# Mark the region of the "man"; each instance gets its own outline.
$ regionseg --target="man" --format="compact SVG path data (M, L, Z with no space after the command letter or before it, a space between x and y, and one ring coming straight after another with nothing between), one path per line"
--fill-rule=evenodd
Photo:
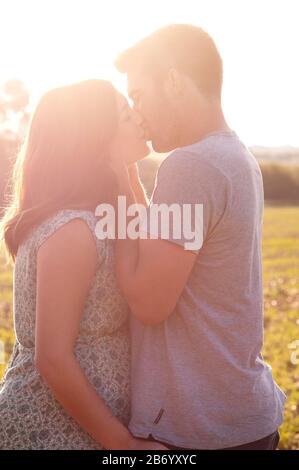
M263 189L261 172L255 159L226 123L221 106L222 60L212 38L200 28L189 25L170 25L155 32L120 55L116 63L118 70L127 74L128 91L147 138L157 152L171 152L160 166L151 204L203 205L203 243L199 250L185 250L186 237L162 236L159 228L147 229L154 238L117 241L117 269L119 282L133 313L132 322L132 411L130 430L137 437L151 437L173 448L192 449L275 449L279 439L278 428L281 423L285 396L273 380L271 370L260 354L263 338L262 258L261 249L263 206ZM130 178L130 187L119 177L121 192L132 199L132 189L138 202L147 203L134 170Z

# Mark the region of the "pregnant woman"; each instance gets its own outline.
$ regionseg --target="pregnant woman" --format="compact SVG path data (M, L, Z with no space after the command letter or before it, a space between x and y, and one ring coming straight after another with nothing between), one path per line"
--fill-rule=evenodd
M13 352L0 388L0 449L166 449L160 444L133 438L127 428L130 411L130 342L127 305L118 288L114 270L114 240L99 240L95 234L96 218L95 209L99 203L115 203L117 196L117 184L109 164L110 156L128 154L133 162L145 156L149 151L134 113L123 96L107 81L91 80L50 91L41 100L33 116L24 148L18 157L14 172L14 198L2 221L2 235L9 253L14 262L14 317L16 340Z

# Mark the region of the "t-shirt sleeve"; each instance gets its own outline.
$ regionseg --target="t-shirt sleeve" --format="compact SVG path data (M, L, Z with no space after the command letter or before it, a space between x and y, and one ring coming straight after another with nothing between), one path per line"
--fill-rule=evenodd
M175 243L197 254L223 216L227 203L227 181L225 176L214 166L200 155L178 150L168 156L162 163L157 174L155 186L147 213L147 217L142 219L140 230L147 233L150 237L164 239Z

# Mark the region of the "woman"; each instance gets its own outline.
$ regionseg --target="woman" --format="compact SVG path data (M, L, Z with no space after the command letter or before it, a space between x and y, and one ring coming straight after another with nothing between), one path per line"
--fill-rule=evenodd
M118 288L114 271L114 240L99 240L95 234L95 209L99 203L115 203L117 195L117 184L109 164L109 159L128 154L132 163L149 152L135 116L124 98L107 81L91 80L50 91L41 100L33 116L24 150L18 157L14 173L14 200L2 222L3 236L8 251L14 261L14 315L16 342L0 391L0 449L166 449L162 445L134 438L128 430L130 395L130 347L127 306Z

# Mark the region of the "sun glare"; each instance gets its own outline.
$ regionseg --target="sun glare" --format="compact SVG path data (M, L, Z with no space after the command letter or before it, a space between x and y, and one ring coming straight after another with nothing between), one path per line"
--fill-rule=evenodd
M113 63L118 52L158 27L170 23L192 23L204 27L215 39L224 60L224 82L223 99L228 119L233 127L248 144L277 145L299 145L297 125L299 67L295 59L299 35L296 20L296 0L270 0L240 2L236 0L187 0L183 3L178 0L149 1L143 0L111 1L89 0L44 0L39 2L35 0L5 0L0 3L2 21L0 33L2 61L0 77L1 82L11 78L23 79L35 98L51 87L88 78L103 78L112 80L121 91L125 92L125 80L114 68Z

